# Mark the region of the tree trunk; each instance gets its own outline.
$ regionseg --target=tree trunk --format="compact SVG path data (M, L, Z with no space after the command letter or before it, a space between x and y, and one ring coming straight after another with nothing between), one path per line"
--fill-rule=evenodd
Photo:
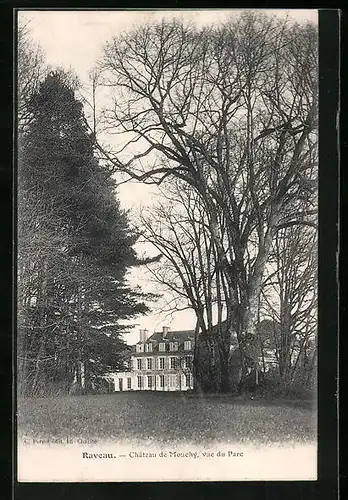
M46 345L46 338L47 332L45 328L47 316L47 262L44 260L41 268L38 274L38 281L39 281L37 301L38 309L38 320L37 325L39 328L37 335L42 337L38 340L39 344L35 365L33 381L31 387L31 392L34 394L38 394L40 386L43 386L43 380L40 379L44 376L44 369L41 365L41 358L45 357Z
M82 338L82 330L81 326L82 314L82 307L81 288L78 284L77 295L77 317L76 321L77 341L77 347L78 351L77 353L76 374L76 378L77 390L82 390L82 368L83 356L82 349L83 351Z
M224 352L220 352L220 381L219 392L224 393L229 393L231 388L230 383L230 377L229 356L229 352L223 351Z
M249 286L246 295L245 307L242 310L242 326L241 343L240 347L242 360L242 381L248 375L250 370L254 370L258 374L259 368L259 348L256 328L258 323L259 313L260 296L262 288L262 280L271 246L273 234L273 229L278 222L279 216L275 214L270 216L269 226L265 235L259 234L259 249L258 254L255 260L253 272L249 280ZM259 382L258 375L255 378L256 386Z
M199 369L199 325L198 321L197 321L195 329L194 350L192 369L193 375L194 385L195 389L197 384L200 388L201 384Z
M312 354L309 367L307 374L307 376L305 382L305 388L307 389L311 389L316 386L316 358L316 349Z
M42 380L41 378L43 375L41 365L40 363L45 351L44 344L44 337L42 337L35 364L35 369L34 376L31 388L31 393L34 395L38 395L40 391L39 392Z

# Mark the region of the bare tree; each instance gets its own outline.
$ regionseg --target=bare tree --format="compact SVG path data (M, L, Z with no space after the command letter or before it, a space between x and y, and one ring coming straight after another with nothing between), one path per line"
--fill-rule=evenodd
M39 192L34 197L21 188L18 206L18 234L17 274L18 282L17 323L18 385L19 392L36 394L42 390L47 381L43 375L54 361L55 352L62 351L64 347L62 343L67 337L67 326L64 320L64 314L54 315L47 313L60 305L62 310L67 311L69 299L66 294L68 286L73 287L72 266L66 253L70 238L67 230L54 216L53 210L47 204ZM49 343L56 348L49 350Z
M48 71L48 67L45 62L45 56L39 45L35 44L31 38L30 29L30 23L19 22L17 29L17 113L18 132L20 132L26 129L32 118L31 114L28 107L29 102L34 93L38 90L39 85Z
M216 348L221 359L221 371L225 376L228 371L228 357L230 345L225 333L219 336L213 329L214 325L214 316L218 320L219 328L222 328L225 298L222 293L220 281L221 277L216 265L215 251L207 222L207 218L199 196L192 188L181 182L177 182L169 184L161 190L161 200L152 208L142 213L139 225L144 240L151 243L163 257L160 261L151 264L147 267L151 275L171 297L167 304L167 310L183 310L188 308L193 310L196 316L197 322L195 345L196 349L194 372L196 383L201 384L199 355L198 354L199 346L203 347L209 355L206 364L212 388L218 391L223 384L227 384L228 378L219 373L214 372L212 361L214 357L213 353Z
M300 223L314 225L307 215L316 211L311 202L298 204L297 199L311 198L315 185L316 162L317 76L316 28L312 25L296 25L261 14L249 12L220 26L200 28L174 21L144 25L111 41L106 47L101 81L110 92L112 104L104 110L104 132L112 134L120 146L107 149L96 141L96 147L112 167L110 172L117 171L144 182L161 184L166 179L176 177L191 186L199 196L207 217L206 224L209 229L219 271L225 282L229 300L229 313L235 317L245 375L251 366L258 370L258 357L256 328L259 300L263 278L273 239L279 228Z
M274 269L264 281L261 304L264 316L271 318L276 326L273 333L272 345L275 349L280 378L286 387L301 378L303 385L307 385L307 378L310 378L315 364L316 348L317 312L317 244L316 233L312 228L297 226L293 226L282 230L277 233L273 242L269 267ZM308 361L306 367L302 362Z

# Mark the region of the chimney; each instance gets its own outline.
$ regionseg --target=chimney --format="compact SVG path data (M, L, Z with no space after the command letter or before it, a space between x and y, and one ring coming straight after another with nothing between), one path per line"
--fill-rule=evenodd
M149 336L149 332L148 329L144 329L143 332L143 338L144 338L143 342L146 342Z
M139 331L139 341L143 343L144 341L144 332L141 328Z
M162 332L163 338L166 338L167 335L169 330L169 327L165 326L163 326L163 330Z

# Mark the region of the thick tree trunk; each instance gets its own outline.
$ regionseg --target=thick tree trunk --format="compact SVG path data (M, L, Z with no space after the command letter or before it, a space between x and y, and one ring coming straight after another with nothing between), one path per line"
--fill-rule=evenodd
M230 375L229 356L229 352L223 351L225 352L220 352L220 381L219 392L223 393L227 393L230 392L231 388L230 381Z
M273 234L273 229L277 223L279 216L273 214L270 218L269 225L265 235L259 234L259 250L254 265L253 272L249 280L249 285L246 296L245 305L242 309L241 320L242 325L241 342L240 346L242 361L242 382L252 369L255 371L255 384L258 385L259 379L259 361L260 349L257 334L257 326L259 315L259 310L260 296L262 288L262 280L271 246Z
M261 292L261 279L260 283L253 287L247 301L247 306L243 312L242 310L243 315L242 324L243 325L240 337L239 346L241 354L242 371L241 382L242 384L245 379L250 373L251 369L255 371L255 384L258 385L259 359L260 352L257 334L257 324L259 316L259 296Z
M279 361L279 371L280 377L284 386L288 386L290 382L291 361L290 348L290 341L291 319L291 315L289 305L286 301L282 300L280 308L280 338Z

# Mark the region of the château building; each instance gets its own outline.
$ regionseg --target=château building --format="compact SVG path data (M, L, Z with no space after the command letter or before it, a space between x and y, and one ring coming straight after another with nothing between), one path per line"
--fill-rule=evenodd
M140 330L140 338L138 343L133 347L127 371L122 372L110 373L105 377L109 381L111 391L185 391L194 389L192 368L193 369L194 342L195 338L194 330L171 331L168 327L163 327L162 332L154 332L150 337L148 330ZM240 355L236 333L232 331L231 338L229 368L229 375L231 386L238 384L241 376L241 366ZM264 340L259 359L260 368L265 373L277 365L276 351L271 343ZM197 347L200 359L200 381L201 387L209 388L211 383L211 374L207 368L206 361L208 354L202 341ZM212 351L208 356L212 355L212 365L216 375L219 376L219 362L217 350L213 347ZM264 320L259 326L270 329L270 323Z
M134 390L141 391L185 391L193 389L193 377L192 373L194 342L194 330L176 331L172 331L167 327L163 327L162 332L155 332L150 336L148 336L148 330L140 330L140 340L133 348L130 360L129 371L109 374L108 378L112 380L115 391L130 391Z

